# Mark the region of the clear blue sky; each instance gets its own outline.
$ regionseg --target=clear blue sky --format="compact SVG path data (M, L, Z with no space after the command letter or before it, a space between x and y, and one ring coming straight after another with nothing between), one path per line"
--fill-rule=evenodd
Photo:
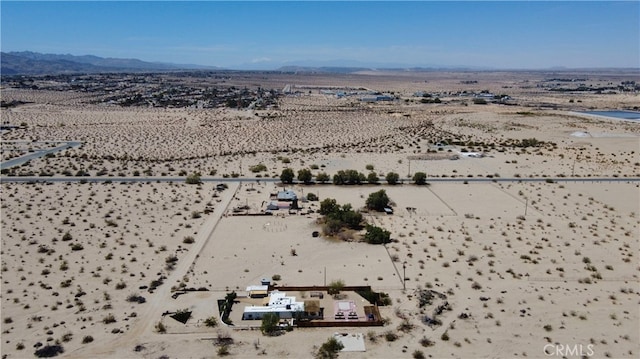
M470 65L500 68L592 67L640 67L640 1L500 2L479 1L471 2L446 1L384 2L257 2L181 1L103 2L11 1L1 0L1 51L34 51L48 53L134 58L153 61L235 67L248 63L256 67L277 66L285 62L310 60L317 61L347 60L365 63L388 63L412 65Z

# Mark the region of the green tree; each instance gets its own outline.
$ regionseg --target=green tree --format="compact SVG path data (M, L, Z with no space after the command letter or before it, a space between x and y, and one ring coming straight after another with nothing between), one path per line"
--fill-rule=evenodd
M387 207L390 201L387 195L385 190L380 190L370 194L366 201L366 208L371 209L378 211L383 211L385 207Z
M389 172L386 176L385 178L388 184L393 185L397 184L399 180L400 177L399 174L398 174L394 172Z
M343 224L341 220L340 219L331 217L332 218L327 218L323 226L323 232L327 235L335 235L339 233L342 228Z
M278 326L279 318L278 314L274 313L267 313L263 315L262 320L261 326L260 328L263 335L274 336L278 334L280 330Z
M413 180L416 185L425 185L427 176L426 173L422 172L416 172L413 177Z
M323 184L329 181L330 181L330 177L327 173L323 172L316 174L316 180L321 183Z
M367 177L367 182L370 184L378 184L379 182L379 178L375 172L370 172L368 176Z
M320 347L316 353L314 357L317 359L333 359L338 358L338 353L344 348L343 344L333 337L331 337L324 343Z
M303 182L305 184L309 184L312 180L312 174L310 170L308 169L302 169L298 171L298 180Z
M345 285L344 281L340 280L335 280L329 283L327 292L330 295L336 296L337 295L342 291Z
M336 185L343 185L347 183L347 176L344 170L339 170L333 177L333 184Z
M327 198L320 202L320 208L319 213L322 215L328 215L332 213L334 213L338 211L339 207L335 199Z
M196 172L191 174L186 177L186 183L189 184L200 184L202 183L200 173L199 173Z
M357 229L361 228L360 225L363 219L362 214L353 210L350 204L344 204L337 214L342 223L348 227L353 229Z
M366 229L367 231L364 238L367 243L372 244L385 244L391 242L390 237L390 232L382 228L375 226L367 225Z
M295 176L294 171L290 168L284 168L280 176L282 183L288 184L292 184Z
M361 184L366 181L366 176L362 173L361 173L356 170L348 170L346 171L347 179L347 183L351 185L357 184Z

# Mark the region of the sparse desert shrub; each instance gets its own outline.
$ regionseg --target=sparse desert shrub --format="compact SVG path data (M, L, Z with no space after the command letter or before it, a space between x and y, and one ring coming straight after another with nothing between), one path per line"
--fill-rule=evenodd
M256 173L264 171L267 171L267 166L261 163L260 164L254 165L249 168L252 173Z
M109 313L108 315L104 317L102 321L104 324L108 324L116 322L116 320L113 314Z
M331 337L324 343L320 347L314 356L315 358L320 359L333 359L338 357L338 353L344 348L343 344L333 337Z
M37 357L41 358L46 357L54 357L65 352L64 351L63 346L55 344L57 345L47 345L35 351L34 355Z
M82 343L85 344L93 342L93 340L94 340L92 336L88 335L86 336L84 336L82 340Z
M230 354L229 347L227 344L221 344L223 345L219 346L217 352L218 356L225 356Z
M384 335L385 339L389 342L392 342L398 339L399 337L395 332L391 331L386 331Z
M117 283L115 287L118 291L119 290L126 288L126 283L123 281L121 281Z
M424 337L418 342L424 347L429 347L434 345L434 342L429 339L425 337Z
M191 244L195 242L195 240L193 236L186 236L185 238L184 236L183 243L187 244Z
M135 294L130 294L127 298L127 300L128 302L139 303L141 304L146 302L146 299L143 297L139 295Z
M415 326L407 319L405 318L402 322L398 327L397 329L400 331L407 333L411 332L411 330L413 330Z
M412 355L413 358L416 359L425 359L425 356L423 352L419 350L415 350Z
M166 333L166 328L164 324L160 321L161 322L156 323L155 328L158 333Z
M376 343L378 338L377 333L373 331L369 331L368 333L367 331L367 337L372 343Z
M62 342L69 342L73 338L73 334L70 332L68 332L63 335L61 339Z
M210 317L209 317L204 321L205 325L205 326L210 327L216 327L218 324L217 318L213 316Z

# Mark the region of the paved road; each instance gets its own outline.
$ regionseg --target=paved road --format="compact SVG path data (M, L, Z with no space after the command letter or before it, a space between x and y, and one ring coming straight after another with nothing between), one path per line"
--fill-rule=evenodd
M56 152L74 147L78 147L83 143L76 141L71 141L69 142L62 142L62 144L56 147L47 149L35 149L29 154L0 163L0 169L10 168L21 165L33 159L39 158L44 156L50 153L54 153ZM54 141L49 141L50 143Z
M469 178L465 177L458 177L454 178L446 177L427 178L428 183L444 182L481 182L547 182L551 181L556 182L640 182L640 177L524 177L520 178L512 177L502 177L498 178L478 177ZM18 177L0 176L0 183L9 183L40 182L44 183L63 182L145 182L185 182L186 177L110 177L106 176L102 177L40 177L36 176L30 177ZM240 182L280 182L280 178L230 178L202 177L201 182L227 182L231 183ZM381 182L381 185L386 183Z

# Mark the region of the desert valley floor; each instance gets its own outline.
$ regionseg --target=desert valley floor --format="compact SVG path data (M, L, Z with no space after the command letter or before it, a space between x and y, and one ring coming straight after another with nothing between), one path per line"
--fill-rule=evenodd
M243 73L125 75L38 77L2 81L1 269L2 358L34 358L44 347L65 358L111 358L314 357L322 343L337 333L359 338L365 349L339 352L341 358L595 357L636 358L640 353L640 230L640 122L583 114L595 110L638 110L640 91L628 84L640 82L638 72L367 72L346 74ZM384 326L295 328L272 337L261 334L259 321L240 320L242 304L233 305L231 325L223 323L217 302L232 292L244 298L247 286L258 285L265 278L283 287L319 287L338 281L388 295L389 302L378 307ZM320 204L328 198L362 213L362 228L328 233ZM300 200L300 210L275 209L263 215L275 192L293 190ZM366 244L364 222L388 230L392 239L386 244ZM394 214L365 209L369 195L384 189ZM313 180L283 183L280 176L286 169L311 171ZM351 170L361 174L356 184L334 184L336 174ZM166 315L183 311L192 314L184 324ZM367 301L352 291L346 297L360 307ZM414 184L415 173L426 173L426 185ZM398 184L388 184L388 173L398 174ZM297 296L308 300L312 293L302 290ZM214 106L213 102L223 92L227 97Z

